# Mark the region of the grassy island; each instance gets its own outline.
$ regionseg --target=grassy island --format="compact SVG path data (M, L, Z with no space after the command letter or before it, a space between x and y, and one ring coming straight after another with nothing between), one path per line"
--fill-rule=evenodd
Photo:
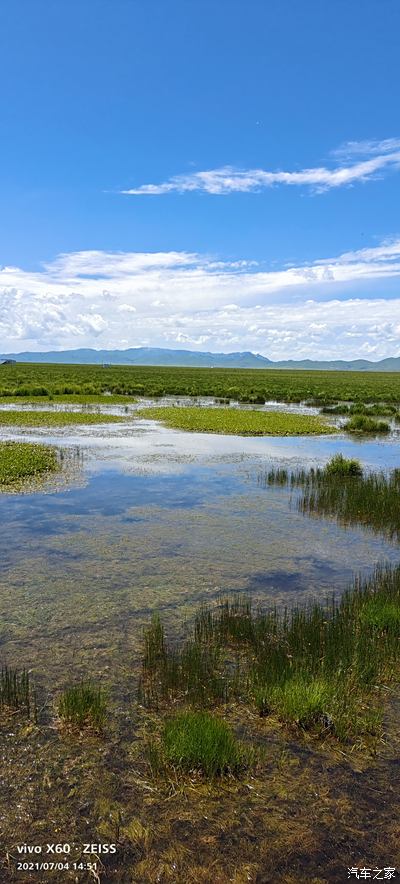
M0 425L9 426L25 426L30 427L45 426L51 426L55 427L72 425L77 424L90 424L113 423L126 419L125 417L105 414L85 412L51 411L38 411L0 410Z
M269 411L244 410L225 408L164 407L142 409L139 413L141 417L161 421L169 427L188 431L248 436L259 436L264 435L279 436L318 435L335 433L336 429L318 416Z

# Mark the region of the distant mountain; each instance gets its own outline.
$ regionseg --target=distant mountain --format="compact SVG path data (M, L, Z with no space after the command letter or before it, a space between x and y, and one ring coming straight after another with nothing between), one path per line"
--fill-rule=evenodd
M122 350L105 350L83 349L41 352L25 352L0 356L0 360L11 359L21 362L64 364L91 364L171 366L235 368L261 368L302 370L382 371L400 372L400 357L390 357L377 362L360 359L347 361L339 360L332 361L290 360L274 362L265 357L248 351L228 353L195 352L184 350L139 347Z

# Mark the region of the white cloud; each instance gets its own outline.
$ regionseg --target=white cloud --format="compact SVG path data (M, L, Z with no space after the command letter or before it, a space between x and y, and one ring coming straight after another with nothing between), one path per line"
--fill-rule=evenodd
M224 195L235 192L251 192L278 185L287 185L306 186L317 192L353 184L357 182L369 180L385 170L396 170L400 168L400 138L391 138L380 141L347 142L331 154L338 159L346 159L347 163L331 168L323 166L291 171L272 171L258 168L254 169L242 169L227 165L219 168L174 176L161 183L142 184L136 187L122 190L121 193L131 195L161 195L173 192L181 193L199 191L215 195ZM357 161L349 162L358 156Z
M347 252L333 258L317 260L310 264L266 270L249 262L226 262L210 257L182 252L151 253L78 252L59 256L36 273L11 266L0 269L0 339L3 352L84 347L114 348L145 345L228 351L238 349L260 352L272 358L333 357L354 358L363 352L371 352L376 359L400 353L400 296L394 288L400 278L400 239L380 243L376 247Z

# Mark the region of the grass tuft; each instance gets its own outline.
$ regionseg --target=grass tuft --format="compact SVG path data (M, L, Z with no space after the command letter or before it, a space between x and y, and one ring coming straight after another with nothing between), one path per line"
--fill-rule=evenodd
M77 729L81 730L88 727L100 730L103 726L106 714L106 701L105 696L101 688L94 685L89 681L83 682L67 687L62 694L59 700L58 707L58 713L61 720L64 724L73 729Z
M330 477L336 477L349 478L362 476L363 472L360 462L356 459L348 459L339 453L331 458L331 459L327 464L324 470L325 476Z
M167 762L187 772L194 771L199 771L209 777L220 776L226 774L236 774L247 765L248 761L245 750L236 739L227 723L217 717L204 712L185 711L178 714L166 721L162 737L163 752Z

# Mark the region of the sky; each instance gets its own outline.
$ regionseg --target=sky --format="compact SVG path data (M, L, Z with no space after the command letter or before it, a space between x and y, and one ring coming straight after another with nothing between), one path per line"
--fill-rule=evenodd
M85 347L121 349L140 346L223 352L250 350L273 359L377 359L400 355L400 53L400 3L394 0L164 0L3 0L0 6L0 353Z

